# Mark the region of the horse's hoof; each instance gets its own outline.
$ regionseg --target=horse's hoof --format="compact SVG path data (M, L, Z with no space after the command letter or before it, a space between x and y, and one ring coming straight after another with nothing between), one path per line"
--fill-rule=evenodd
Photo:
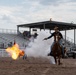
M62 63L57 64L60 65L62 65Z

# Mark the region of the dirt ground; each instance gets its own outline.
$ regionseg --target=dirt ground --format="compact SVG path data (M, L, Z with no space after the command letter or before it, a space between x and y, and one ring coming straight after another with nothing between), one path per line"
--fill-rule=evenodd
M50 64L50 61L47 59L39 57L40 58L29 57L25 60L24 60L21 58L20 58L16 60L12 60L12 58L8 57L0 57L0 75L76 75L76 59L71 59L73 58L67 59L62 59L63 64L59 66L59 65L54 64Z

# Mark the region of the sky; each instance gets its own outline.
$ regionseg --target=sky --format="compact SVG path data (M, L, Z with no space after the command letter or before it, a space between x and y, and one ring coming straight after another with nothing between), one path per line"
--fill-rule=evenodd
M9 29L16 29L16 25L21 24L30 23L34 22L45 21L50 20L51 17L53 21L57 21L66 22L72 23L70 22L76 23L76 14L75 16L76 12L76 0L0 0L0 28Z
M75 16L76 12L76 0L0 0L0 30L1 28L6 29L17 29L17 25L22 24L31 23L35 22L46 21L50 20L51 17L53 21L59 21L64 22L71 23L71 22L76 24L76 14Z

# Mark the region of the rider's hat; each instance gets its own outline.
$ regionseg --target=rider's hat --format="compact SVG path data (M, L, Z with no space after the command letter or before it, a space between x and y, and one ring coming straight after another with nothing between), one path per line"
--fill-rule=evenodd
M53 30L56 30L57 29L58 31L58 27L57 26L53 28L55 29Z

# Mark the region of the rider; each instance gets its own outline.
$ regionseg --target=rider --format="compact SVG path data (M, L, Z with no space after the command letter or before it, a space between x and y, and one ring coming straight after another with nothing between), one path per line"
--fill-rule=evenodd
M62 41L63 37L61 33L59 32L59 28L57 26L53 29L56 31L52 33L51 36L50 36L46 38L43 39L46 40L54 36L54 41L51 47L51 49L52 50L52 48L55 42L55 37L56 35L60 37L59 42L59 43L62 48L62 56L64 59L64 49L62 45ZM49 57L49 55L52 56L52 52L51 50L50 52L48 55Z

